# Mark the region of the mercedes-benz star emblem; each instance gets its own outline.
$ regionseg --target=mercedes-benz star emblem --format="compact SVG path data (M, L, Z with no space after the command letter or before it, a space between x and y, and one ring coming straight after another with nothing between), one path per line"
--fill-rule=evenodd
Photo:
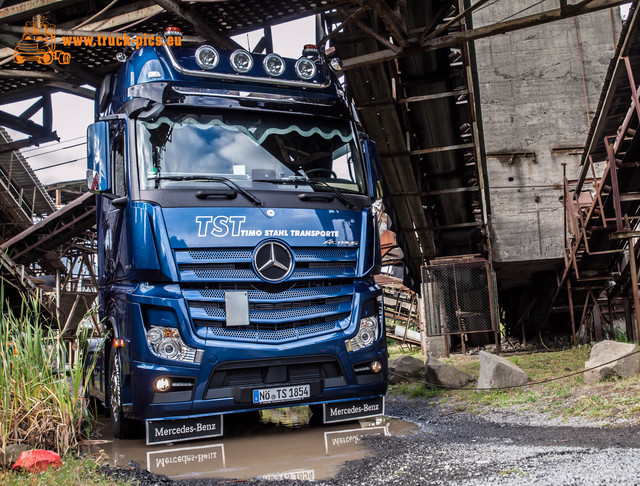
M269 282L277 282L282 280L289 276L293 268L293 257L290 250L283 244L276 241L269 241L260 245L255 251L253 258L254 267L256 272L260 277Z

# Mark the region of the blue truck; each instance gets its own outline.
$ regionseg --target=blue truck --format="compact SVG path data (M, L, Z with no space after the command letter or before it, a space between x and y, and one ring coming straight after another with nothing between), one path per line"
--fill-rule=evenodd
M223 414L308 404L326 423L383 414L387 379L387 355L380 290L373 277L380 269L379 236L372 202L381 197L381 181L375 144L363 134L342 85L322 53L314 46L306 46L299 60L238 50L229 53L204 44L196 48L171 47L164 41L162 46L135 48L115 74L106 77L96 97L96 121L87 130L88 157L87 184L96 195L98 245L99 313L106 337L91 383L91 391L111 412L114 436L124 439L139 421L145 423L148 444L222 435Z

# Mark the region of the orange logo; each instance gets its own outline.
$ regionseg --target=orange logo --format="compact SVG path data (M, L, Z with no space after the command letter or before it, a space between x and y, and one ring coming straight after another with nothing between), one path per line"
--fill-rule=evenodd
M70 53L56 50L55 25L46 21L46 18L38 15L31 21L26 22L21 40L18 43L14 52L13 58L16 63L21 64L27 61L36 61L40 64L47 65L51 64L54 60L61 64L69 64L71 59Z

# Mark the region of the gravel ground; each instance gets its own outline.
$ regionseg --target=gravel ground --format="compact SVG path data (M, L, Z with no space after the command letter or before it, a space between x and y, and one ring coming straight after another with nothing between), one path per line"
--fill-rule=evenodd
M377 436L364 438L377 456L347 463L336 478L314 483L329 486L367 485L533 485L640 485L640 426L619 425L612 427L584 420L575 419L564 421L533 412L492 412L480 415L472 415L454 411L452 407L431 401L392 395L387 398L386 415L416 423L420 428L417 432L404 436ZM135 478L143 485L226 485L237 482L226 480L196 480L177 483L139 470L110 471L118 476ZM267 486L305 484L310 483L287 481L257 481L237 481L242 484Z

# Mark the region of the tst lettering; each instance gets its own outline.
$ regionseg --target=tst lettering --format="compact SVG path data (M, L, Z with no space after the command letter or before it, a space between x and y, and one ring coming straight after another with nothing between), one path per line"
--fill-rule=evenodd
M210 234L210 235L218 237L226 237L231 231L231 236L239 236L240 234L241 228L246 219L244 216L234 216L230 217L226 216L218 216L214 218L213 216L196 216L195 221L198 226L198 237L205 237Z

